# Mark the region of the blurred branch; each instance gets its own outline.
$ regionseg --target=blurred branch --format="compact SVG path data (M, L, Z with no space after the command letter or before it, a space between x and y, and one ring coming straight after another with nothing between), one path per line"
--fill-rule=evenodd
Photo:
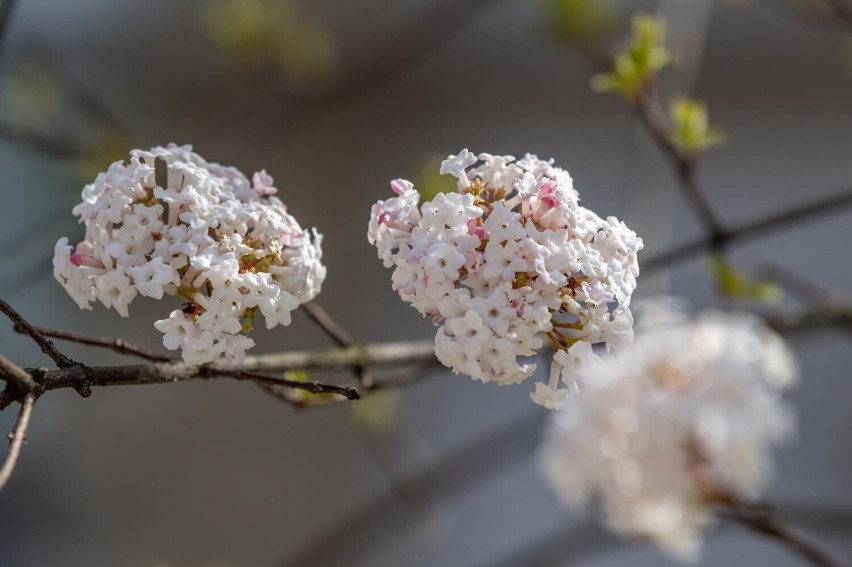
M833 15L833 16L847 27L849 31L852 31L852 8L846 2L846 0L820 0L830 11Z
M644 262L641 269L646 272L668 267L705 252L739 243L800 223L840 211L852 205L852 187L842 193L761 217L738 227L727 229L715 237L704 237L655 256Z
M803 304L807 305L811 305L820 300L824 300L834 296L833 292L827 288L808 278L780 264L774 263L764 263L760 270L763 279L774 281L784 289L788 291L792 292L794 298Z
M394 48L385 50L375 58L376 64L357 69L348 75L352 77L326 95L312 98L298 97L302 101L308 103L333 103L360 98L378 90L398 77L411 71L441 47L459 35L476 22L486 9L496 4L499 0L445 0L441 2L429 2L421 14L412 18L409 24L397 27L395 37L386 43Z
M61 89L64 96L63 116L81 114L90 128L80 130L79 125L72 122L70 126L59 122L52 124L49 131L17 124L0 123L0 138L29 148L47 157L58 159L77 159L94 157L103 157L96 154L107 149L104 140L105 132L111 134L114 138L123 140L129 138L127 129L115 113L111 111L95 91L68 69L65 63L50 49L41 42L30 46L24 55L32 62L36 62L53 76ZM95 133L94 141L85 137ZM114 141L109 137L105 137L107 142Z
M50 137L37 132L18 129L5 124L0 123L0 138L4 139L12 143L20 144L35 150L48 157L60 159L71 159L80 157L82 153L80 149L68 141L57 137Z
M734 503L724 515L728 519L741 525L753 531L776 541L812 564L824 567L843 567L844 563L840 562L818 545L780 522L769 509L763 506L738 504Z
M682 192L694 214L700 219L709 235L709 239L714 243L719 242L720 236L725 232L722 226L698 185L696 179L696 157L685 152L678 148L672 141L669 134L670 129L662 112L656 105L649 93L649 88L644 88L630 102L634 111L660 150L671 164L676 173L679 180Z
M571 565L580 564L601 554L613 552L639 542L617 537L596 522L590 521L583 521L578 524L563 526L529 542L494 561L485 563L480 567L516 567L520 565L540 567ZM820 506L804 506L796 504L784 504L776 508L781 516L792 518L797 522L818 525L826 531L833 529L844 537L848 536L847 530L852 529L852 513L849 509ZM730 524L719 525L722 531L728 531ZM735 517L724 515L733 522L740 523Z
M35 401L35 395L28 394L23 401L15 424L12 431L9 436L10 445L0 471L0 491L5 486L11 476L17 462L26 434L29 424L32 411Z
M428 502L434 504L450 501L479 487L489 476L505 469L508 464L530 457L537 445L530 440L537 439L548 412L537 410L487 432L483 436L465 444L454 451L439 464L409 478L398 481L397 489L416 498L413 502L400 503L396 491L385 493L307 543L298 553L280 562L281 567L308 567L352 564L353 554L366 549L372 549L388 538L389 533L416 521L411 507Z
M0 50L2 50L14 9L16 5L16 0L2 0L2 4L0 4Z
M768 325L779 333L791 335L827 328L834 328L852 333L852 302L846 302L828 299L817 303L805 310L797 312L775 314L764 316Z

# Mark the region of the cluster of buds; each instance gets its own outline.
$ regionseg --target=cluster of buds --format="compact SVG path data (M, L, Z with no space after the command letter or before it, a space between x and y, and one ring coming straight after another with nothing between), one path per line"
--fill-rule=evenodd
M639 274L637 255L643 241L614 216L605 219L578 204L578 194L568 172L529 154L519 161L511 156L478 155L465 150L443 162L440 171L458 177L458 193L442 194L419 206L420 196L409 181L398 179L390 184L397 197L378 202L372 209L367 235L386 267L394 267L391 283L400 296L439 326L435 343L436 357L451 370L485 382L514 385L533 374L536 365L518 359L533 356L547 339L556 352L550 382L537 384L532 399L552 409L564 402L576 378L577 360L592 355L592 344L605 344L607 349L619 348L632 340L633 319L628 307Z
M57 242L53 264L55 276L81 308L88 309L95 299L125 317L136 294L160 299L165 295L182 297L186 304L153 325L164 334L163 345L172 350L180 348L185 361L192 364L208 363L222 355L239 361L254 342L246 336L258 311L264 316L267 328L291 323L291 311L318 294L327 270L321 261L321 235L303 230L277 197L272 178L264 170L254 174L251 180L235 168L207 162L188 146L171 146L132 151L129 163L115 162L82 191L82 202L72 210L85 226L85 239L73 248L64 237Z
M635 343L616 357L591 362L586 368L580 394L572 397L551 425L541 455L544 472L560 497L572 506L582 505L591 495L599 497L608 526L620 535L650 539L680 559L691 560L698 556L701 529L713 518L715 509L754 499L765 485L771 471L771 448L787 438L794 428L793 418L781 395L795 380L795 364L783 341L752 316L709 312L690 320L681 311L656 304L653 315L639 316Z

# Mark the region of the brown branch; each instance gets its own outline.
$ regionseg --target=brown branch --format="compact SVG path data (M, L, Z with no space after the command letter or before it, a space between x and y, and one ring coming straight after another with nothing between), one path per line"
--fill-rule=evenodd
M169 362L174 359L139 347L120 338L113 339L63 331L39 326L33 326L33 328L44 336L85 345L109 349L122 354L136 356L154 362ZM17 332L24 332L23 329L16 327Z
M330 316L326 310L314 301L310 301L301 305L305 312L312 321L316 324L340 347L350 347L356 344L349 333ZM354 376L359 385L369 388L373 386L373 381L365 366L359 363L355 363L351 368Z
M0 310L13 322L15 329L30 336L31 339L39 346L41 350L51 358L59 368L67 368L75 366L79 366L79 364L60 352L50 340L41 333L8 304L4 300L0 299Z
M778 521L767 508L755 505L733 504L724 516L728 519L741 525L755 532L775 540L814 565L825 567L841 567L845 564L840 562L817 544Z
M223 377L297 389L316 394L323 393L332 393L341 395L349 399L357 399L361 396L355 388L321 383L313 381L304 382L277 377L233 367L211 365L207 366L193 366L176 362L145 365L108 367L87 367L75 366L43 373L40 381L41 387L46 391L72 387L86 397L91 394L91 386L141 385L179 382L197 379L206 379Z
M852 187L840 194L764 216L737 227L724 231L714 239L710 237L704 237L667 251L642 262L642 270L646 273L671 266L685 260L718 247L726 247L756 238L783 228L815 218L844 210L852 205Z
M31 375L5 357L4 355L0 354L0 378L13 386L15 390L22 395L31 392L37 391L40 387L33 379Z
M36 395L30 394L24 398L15 424L12 431L9 436L10 445L0 471L0 491L6 485L14 469L18 459L22 445L25 439Z
M305 382L267 375L266 372L277 372L289 370L335 370L348 369L357 364L365 366L379 366L408 364L434 360L434 346L432 341L413 341L378 344L318 351L299 351L252 357L248 357L242 365L234 366L221 361L205 366L193 366L178 362L106 367L89 367L77 365L39 373L38 388L46 391L73 387L85 397L90 395L92 386L143 385L222 377L306 391L315 394L327 393L340 395L348 399L359 399L359 393L356 388L328 384L312 381ZM411 379L399 379L399 386Z
M671 140L669 136L669 129L664 116L652 100L647 89L642 91L630 102L633 109L644 126L660 150L671 164L676 173L679 180L682 192L694 214L700 219L713 242L717 241L719 235L724 233L724 229L714 213L711 206L698 186L695 176L696 172L696 162L695 157L681 151Z
M345 347L351 346L354 342L350 334L332 318L324 308L314 301L309 301L301 306L308 317L324 331L338 346Z

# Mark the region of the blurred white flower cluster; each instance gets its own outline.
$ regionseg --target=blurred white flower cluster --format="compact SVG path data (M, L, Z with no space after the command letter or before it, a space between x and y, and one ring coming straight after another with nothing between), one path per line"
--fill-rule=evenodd
M687 561L698 556L701 532L718 506L754 499L765 485L772 468L770 450L795 430L790 410L782 401L781 392L795 381L795 363L781 339L753 317L710 312L690 320L680 311L658 305L656 313L638 317L636 342L618 356L590 364L580 385L581 392L571 398L564 409L556 414L541 453L542 469L560 497L570 505L581 505L592 495L599 497L607 524L618 534L648 538L673 555Z
M321 234L304 231L275 195L272 178L263 171L254 174L252 181L235 168L207 162L188 146L171 146L132 151L129 163L115 162L82 191L82 201L72 211L85 225L85 239L72 249L65 237L56 243L54 262L54 275L80 307L87 310L95 299L125 317L136 294L161 299L164 294L181 297L186 303L183 309L172 311L169 318L157 321L154 326L164 334L163 343L168 349L181 349L184 361L193 364L210 362L222 355L239 361L254 342L245 335L259 309L269 328L290 323L290 312L318 294L327 270L321 262Z
M609 347L619 348L632 340L632 316L628 307L638 274L637 252L642 248L642 240L615 217L604 219L578 204L578 196L568 172L529 154L522 159L484 154L477 156L466 150L443 161L440 171L458 177L458 193L440 194L418 207L420 196L409 181L399 179L390 183L397 197L378 202L372 209L367 235L386 267L393 267L392 284L399 295L438 325L435 351L442 364L481 381L508 384L519 383L532 375L536 364L519 362L519 357L533 356L542 345L545 335L557 352L550 384L538 384L532 398L538 403L553 408L565 400L578 365L574 361L591 354L591 344L604 343Z

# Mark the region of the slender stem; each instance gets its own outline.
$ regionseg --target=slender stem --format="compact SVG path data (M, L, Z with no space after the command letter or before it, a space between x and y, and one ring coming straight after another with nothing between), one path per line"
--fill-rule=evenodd
M704 237L664 252L641 263L642 270L646 273L668 267L715 248L720 243L724 247L752 239L804 221L844 210L852 205L852 187L839 194L758 218L740 226L725 231L714 240L710 237Z
M261 373L247 371L236 369L212 369L212 374L219 376L224 376L233 378L237 380L246 380L266 385L306 391L313 394L336 394L344 397L349 400L353 400L360 399L360 395L357 389L347 386L341 386L322 383L314 381L300 381L266 375ZM202 376L207 373L203 371Z
M781 523L767 509L758 506L737 504L732 506L726 515L727 518L755 532L775 540L814 565L822 567L843 567L843 563L839 561L813 541Z
M354 342L350 334L332 318L324 308L314 301L310 301L301 305L309 318L321 328L338 346L345 347L351 346Z
M5 486L11 476L17 462L21 448L25 439L35 399L35 395L29 394L23 400L16 422L10 435L9 434L10 445L0 471L0 491Z
M60 352L50 340L41 333L8 304L4 300L0 299L0 310L14 323L16 330L26 334L39 346L41 350L51 358L59 368L68 368L79 364Z
M123 354L135 356L154 362L168 362L174 359L139 347L120 338L113 339L63 331L39 326L33 326L33 328L46 337L49 337L90 346L94 346L108 349ZM25 332L20 328L15 328L20 332Z
M653 102L647 91L642 91L631 104L641 122L663 154L671 163L679 179L682 192L693 212L702 222L711 239L715 242L720 234L724 233L723 227L699 187L695 178L696 163L694 159L677 148L669 138L668 129L665 117Z
M330 316L326 310L313 300L302 305L306 313L312 321L316 324L340 347L350 347L355 345L355 341L347 331ZM361 364L354 364L352 367L352 372L359 385L369 388L373 386L373 381L365 366Z

